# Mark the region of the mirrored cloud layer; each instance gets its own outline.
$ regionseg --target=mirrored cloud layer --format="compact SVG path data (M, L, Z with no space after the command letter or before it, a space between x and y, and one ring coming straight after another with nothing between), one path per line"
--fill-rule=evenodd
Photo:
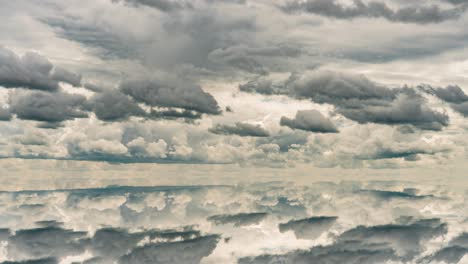
M407 182L353 182L331 183L324 182L305 186L279 182L260 184L229 186L125 187L114 186L96 189L73 189L69 190L5 192L1 193L1 251L0 260L4 263L311 263L465 263L468 256L466 203L466 193L449 190L443 186L428 186Z

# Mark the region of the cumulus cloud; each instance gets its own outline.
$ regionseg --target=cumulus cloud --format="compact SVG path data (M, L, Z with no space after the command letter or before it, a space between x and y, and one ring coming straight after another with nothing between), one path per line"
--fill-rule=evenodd
M218 114L221 112L219 108L218 104L212 95L203 91L201 87L197 85L180 83L173 83L156 80L130 80L120 83L120 89L123 93L128 95L135 99L136 101L144 103L150 106L171 107L182 108L188 110L193 110L201 113L214 114Z
M369 123L367 122L395 125L393 124L410 124L422 129L435 130L440 130L449 124L449 117L444 113L437 112L431 109L426 103L425 99L418 95L401 93L389 106L368 106L362 109L347 109L339 110L339 112L348 118L356 121L360 123Z
M287 3L282 9L287 12L305 12L318 15L339 19L370 18L382 18L393 22L412 23L424 24L433 23L440 23L447 20L451 20L459 18L467 9L463 6L446 9L443 9L437 5L425 6L416 5L394 9L390 7L385 3L377 2L373 1L366 3L360 0L354 0L352 6L346 6L335 0L313 0L299 1L295 0Z
M146 115L145 111L141 108L133 101L126 95L119 92L120 91L109 90L102 93L98 93L91 98L88 103L89 108L95 113L97 118L104 121L115 121L127 119L131 116L142 116Z
M236 227L252 225L258 224L265 219L268 215L267 213L262 212L258 212L256 213L242 213L231 215L215 215L208 217L208 220L218 225L232 224Z
M243 123L239 122L233 125L219 124L218 124L212 128L209 129L210 132L215 134L230 135L248 136L257 137L267 137L270 135L268 131L260 126L261 125L255 125L247 123Z
M338 218L336 217L318 216L320 217L314 217L296 220L291 220L288 222L279 224L279 230L283 233L292 230L298 239L315 239L319 237L323 233L329 230L330 227L335 223Z
M293 129L298 129L312 132L329 133L336 133L339 131L334 124L328 119L323 116L319 111L315 110L303 110L297 112L295 118L291 119L287 117L282 117L280 121L280 125L289 127Z
M275 82L262 79L251 81L239 87L241 91L265 94L283 94L299 99L309 99L315 102L335 105L337 112L350 119L360 123L375 123L393 125L408 124L425 130L440 130L449 124L449 116L431 109L426 100L413 89L406 87L393 89L373 82L362 76L343 74L326 71L314 71L313 73L303 76L291 75L287 80L280 82ZM292 126L292 122L286 122Z
M53 91L58 89L58 81L61 81L69 83L73 85L79 85L78 75L69 72L61 68L54 68L53 64L46 58L36 53L28 52L21 57L10 50L0 46L0 63L2 66L0 69L0 86L8 88L23 88L37 90Z
M15 114L18 119L40 121L54 123L59 123L63 121L87 117L87 113L82 110L86 99L83 95L63 93L62 92L52 93L40 91L17 91L10 96L10 111Z

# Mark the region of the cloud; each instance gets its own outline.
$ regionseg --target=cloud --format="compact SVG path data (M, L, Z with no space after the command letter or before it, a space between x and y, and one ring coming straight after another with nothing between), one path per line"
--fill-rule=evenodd
M0 108L0 121L10 121L12 117L12 115L9 108L1 107Z
M120 258L119 263L123 264L130 263L153 264L189 263L200 263L201 259L211 254L215 248L220 238L218 235L211 235L209 236L203 236L196 238L178 242L162 243L148 244L144 246L135 248L128 254Z
M261 125L255 125L247 123L243 123L239 122L233 125L219 124L218 124L212 128L209 129L210 132L215 134L228 135L250 136L255 137L267 137L270 135L268 131L260 126Z
M0 263L4 264L56 264L59 262L54 258L41 258L43 259L38 259L19 261L6 261Z
M346 6L341 4L336 0L311 0L301 1L293 0L281 8L287 13L304 12L339 19L372 18L382 18L394 22L425 24L434 23L440 23L449 20L458 19L466 10L466 6L459 6L447 9L443 9L436 5L426 6L421 6L415 5L393 9L385 3L377 2L373 1L366 3L360 0L354 0L352 6Z
M320 217L314 217L296 220L291 220L286 223L280 223L278 227L281 233L283 233L292 230L298 239L315 239L319 237L323 233L329 230L330 227L335 223L338 218L336 217L318 216Z
M212 114L218 114L221 112L217 102L211 94L204 92L200 86L192 84L166 82L158 80L129 80L121 83L119 88L123 93L128 95L135 99L136 101L144 103L150 106L169 107L184 108L182 109L197 111L201 113Z
M360 241L367 244L376 243L388 243L393 247L400 256L411 258L420 253L424 242L435 237L441 236L447 233L447 224L440 222L440 219L422 219L406 225L393 224L367 227L363 226L359 226L345 232L339 236L338 241Z
M95 113L97 118L104 121L117 121L126 119L132 116L145 116L147 113L126 95L114 90L109 90L101 93L97 93L91 98L87 104L91 110Z
M82 79L81 75L76 74L69 71L63 68L59 67L55 67L52 73L51 74L51 78L56 81L68 83L76 87L80 86L81 84L81 79Z
M433 88L429 86L422 86L421 89L427 93L432 94L436 96L442 100L450 104L451 108L456 111L463 115L464 117L468 117L468 97L462 89L458 86L448 86L444 88L438 87L440 88Z
M447 225L442 223L437 219L427 219L416 221L406 225L393 225L395 224L368 227L360 226L351 229L339 235L333 244L326 246L319 246L313 247L309 250L299 250L277 255L269 254L252 257L247 257L239 259L239 263L306 263L384 263L390 261L394 261L405 262L414 259L422 250L422 243L436 237L444 235L447 231Z
M222 215L214 215L207 218L207 220L212 222L216 224L217 225L221 225L232 224L236 227L252 225L254 225L258 224L265 219L268 215L267 213L259 212L257 213L242 213L231 215L224 214Z
M410 124L422 129L433 130L440 130L449 124L449 118L447 114L434 111L426 104L426 100L421 96L414 94L407 94L403 93L398 95L396 99L387 106L368 106L362 109L345 109L339 110L339 113L352 120L362 123L376 123L393 125L398 124Z
M284 81L276 82L258 79L239 86L241 91L271 95L276 94L286 95L299 99L309 99L317 103L334 105L337 112L348 118L361 124L372 123L395 125L407 124L426 130L440 130L449 124L449 115L432 110L425 99L413 89L406 87L393 89L380 85L369 80L365 77L326 71L315 71L305 76L292 75Z
M308 251L304 250L303 251L299 250L280 255L262 255L255 257L246 257L239 259L238 264L263 264L286 263L328 263L332 264L349 263L371 264L384 263L390 261L397 261L399 258L392 249L386 248L375 244L368 245L364 248L359 248L359 242L349 242L351 243L336 244L329 246L323 246L315 247Z
M385 200L400 199L416 200L427 199L436 198L432 195L417 195L410 190L400 191L395 191L375 190L361 190L360 192L364 193L365 194L369 194L379 199Z
M19 119L39 121L53 123L59 123L63 121L70 120L77 118L84 118L88 116L86 112L82 111L86 99L83 95L63 93L62 92L52 93L40 91L17 91L10 96L10 110Z
M128 151L127 147L122 144L121 142L112 140L104 139L99 139L95 140L81 140L71 141L67 146L68 151L70 156L76 159L92 160L117 161L125 157Z
M447 102L452 103L462 103L468 101L468 95L466 95L464 91L458 86L448 86L445 88L440 88L442 87L437 88L427 87L422 87L427 89L425 90L434 94L441 99Z
M466 248L458 246L450 246L439 250L433 254L422 259L419 263L460 263L461 259L466 255L468 255L468 248Z
M0 86L8 88L23 88L35 90L54 91L59 88L58 81L61 81L69 83L73 85L78 85L77 76L61 68L56 67L55 70L52 63L46 58L36 53L29 52L20 57L13 52L3 47L0 47L0 65L3 65L0 69Z
M289 127L293 129L298 129L312 132L329 133L338 133L338 130L334 124L328 119L323 116L319 111L315 110L302 110L297 112L295 118L291 119L283 116L280 121L280 125Z
M8 249L8 256L13 259L31 259L57 257L59 258L71 255L78 255L85 251L86 239L85 241L86 232L77 232L56 227L45 227L43 228L17 230L8 240L7 251Z
M112 0L112 2L124 2L131 5L138 6L146 6L158 9L158 10L166 12L176 11L182 9L189 9L193 8L193 6L189 1L181 0Z

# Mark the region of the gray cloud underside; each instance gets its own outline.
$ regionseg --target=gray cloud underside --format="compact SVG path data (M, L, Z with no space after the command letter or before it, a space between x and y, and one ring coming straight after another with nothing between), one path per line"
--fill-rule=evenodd
M424 86L420 88L426 92L432 94L436 96L442 100L450 104L451 108L456 111L463 115L464 117L468 117L468 95L458 86L448 86L445 88L433 88L429 86Z
M372 1L368 3L358 0L353 1L354 5L349 7L342 4L335 0L313 0L299 1L295 0L288 3L282 8L285 12L305 12L328 17L339 19L370 18L382 18L393 22L414 23L424 24L433 23L440 23L447 20L451 20L459 18L466 10L466 6L459 6L447 9L443 9L437 5L427 6L412 6L393 9L386 4L381 2L376 2Z
M41 228L18 230L8 238L8 253L11 259L31 259L30 263L52 263L56 260L64 257L82 254L86 251L90 251L94 256L91 261L99 263L111 263L115 261L121 263L199 263L202 258L209 255L215 248L219 239L218 235L202 236L199 231L188 229L180 230L153 230L131 233L124 229L106 228L97 230L93 236L89 237L87 232L79 232L52 226ZM138 244L145 239L161 241L154 243L149 242L142 246ZM15 264L24 262L11 262Z
M446 114L432 110L427 104L426 99L419 94L413 89L405 87L400 89L392 89L375 83L362 76L355 76L329 72L318 71L306 76L291 75L287 80L278 83L264 78L256 79L239 86L240 90L246 92L251 92L269 95L276 94L282 94L299 99L309 99L315 102L335 105L337 112L350 119L362 123L374 123L394 125L403 124L409 124L422 129L433 130L440 130L444 127L449 125L449 118Z
M58 82L66 82L75 86L80 86L81 77L59 67L55 67L48 59L36 53L29 52L20 57L13 52L5 48L0 46L0 65L3 65L0 69L0 86L8 88L23 88L35 90L54 91L59 88Z
M86 99L84 96L65 93L52 93L40 91L18 91L12 95L10 99L10 111L16 115L19 119L48 122L53 123L58 123L66 120L70 120L76 118L84 118L88 116L86 112L82 111L83 105Z
M270 136L269 132L263 128L259 125L255 125L246 123L240 123L238 122L233 125L219 124L208 130L212 133L224 135L237 135L241 136L262 137L266 137Z
M259 212L257 213L243 213L232 215L214 215L207 218L207 220L212 222L216 224L217 225L221 225L232 224L236 227L252 225L258 224L265 219L268 215L267 213Z
M300 239L314 239L318 238L321 234L325 232L335 223L338 218L336 217L329 217L324 216L320 217L314 217L296 220L292 220L286 223L279 224L279 229L282 233L292 230L297 238Z
M113 0L111 1L117 3L121 2L125 2L124 3L136 6L146 6L158 9L165 12L176 11L182 9L193 8L193 6L189 1L179 0Z
M181 83L173 83L157 80L130 80L121 83L119 89L125 94L130 96L139 102L145 103L151 106L172 107L184 108L184 109L197 111L203 113L214 114L218 114L221 112L217 103L213 96L208 93L204 92L200 86Z

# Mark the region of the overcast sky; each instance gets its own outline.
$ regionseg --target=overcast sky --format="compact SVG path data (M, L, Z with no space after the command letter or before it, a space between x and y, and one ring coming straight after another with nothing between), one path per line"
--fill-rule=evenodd
M356 175L356 170L366 174L382 171L396 175L402 171L423 174L432 168L461 176L468 156L468 49L468 1L460 0L353 0L286 0L282 1L260 0L74 0L64 1L54 0L32 1L2 1L0 34L0 173L11 175L36 175L39 169L60 174L81 171L93 176L107 170L140 172L157 171L162 174L201 174L214 166L220 175L237 168L248 173L239 173L234 177L245 177L258 171L290 175L298 171L303 176L313 173L333 177L333 173ZM186 169L173 173L176 164Z

